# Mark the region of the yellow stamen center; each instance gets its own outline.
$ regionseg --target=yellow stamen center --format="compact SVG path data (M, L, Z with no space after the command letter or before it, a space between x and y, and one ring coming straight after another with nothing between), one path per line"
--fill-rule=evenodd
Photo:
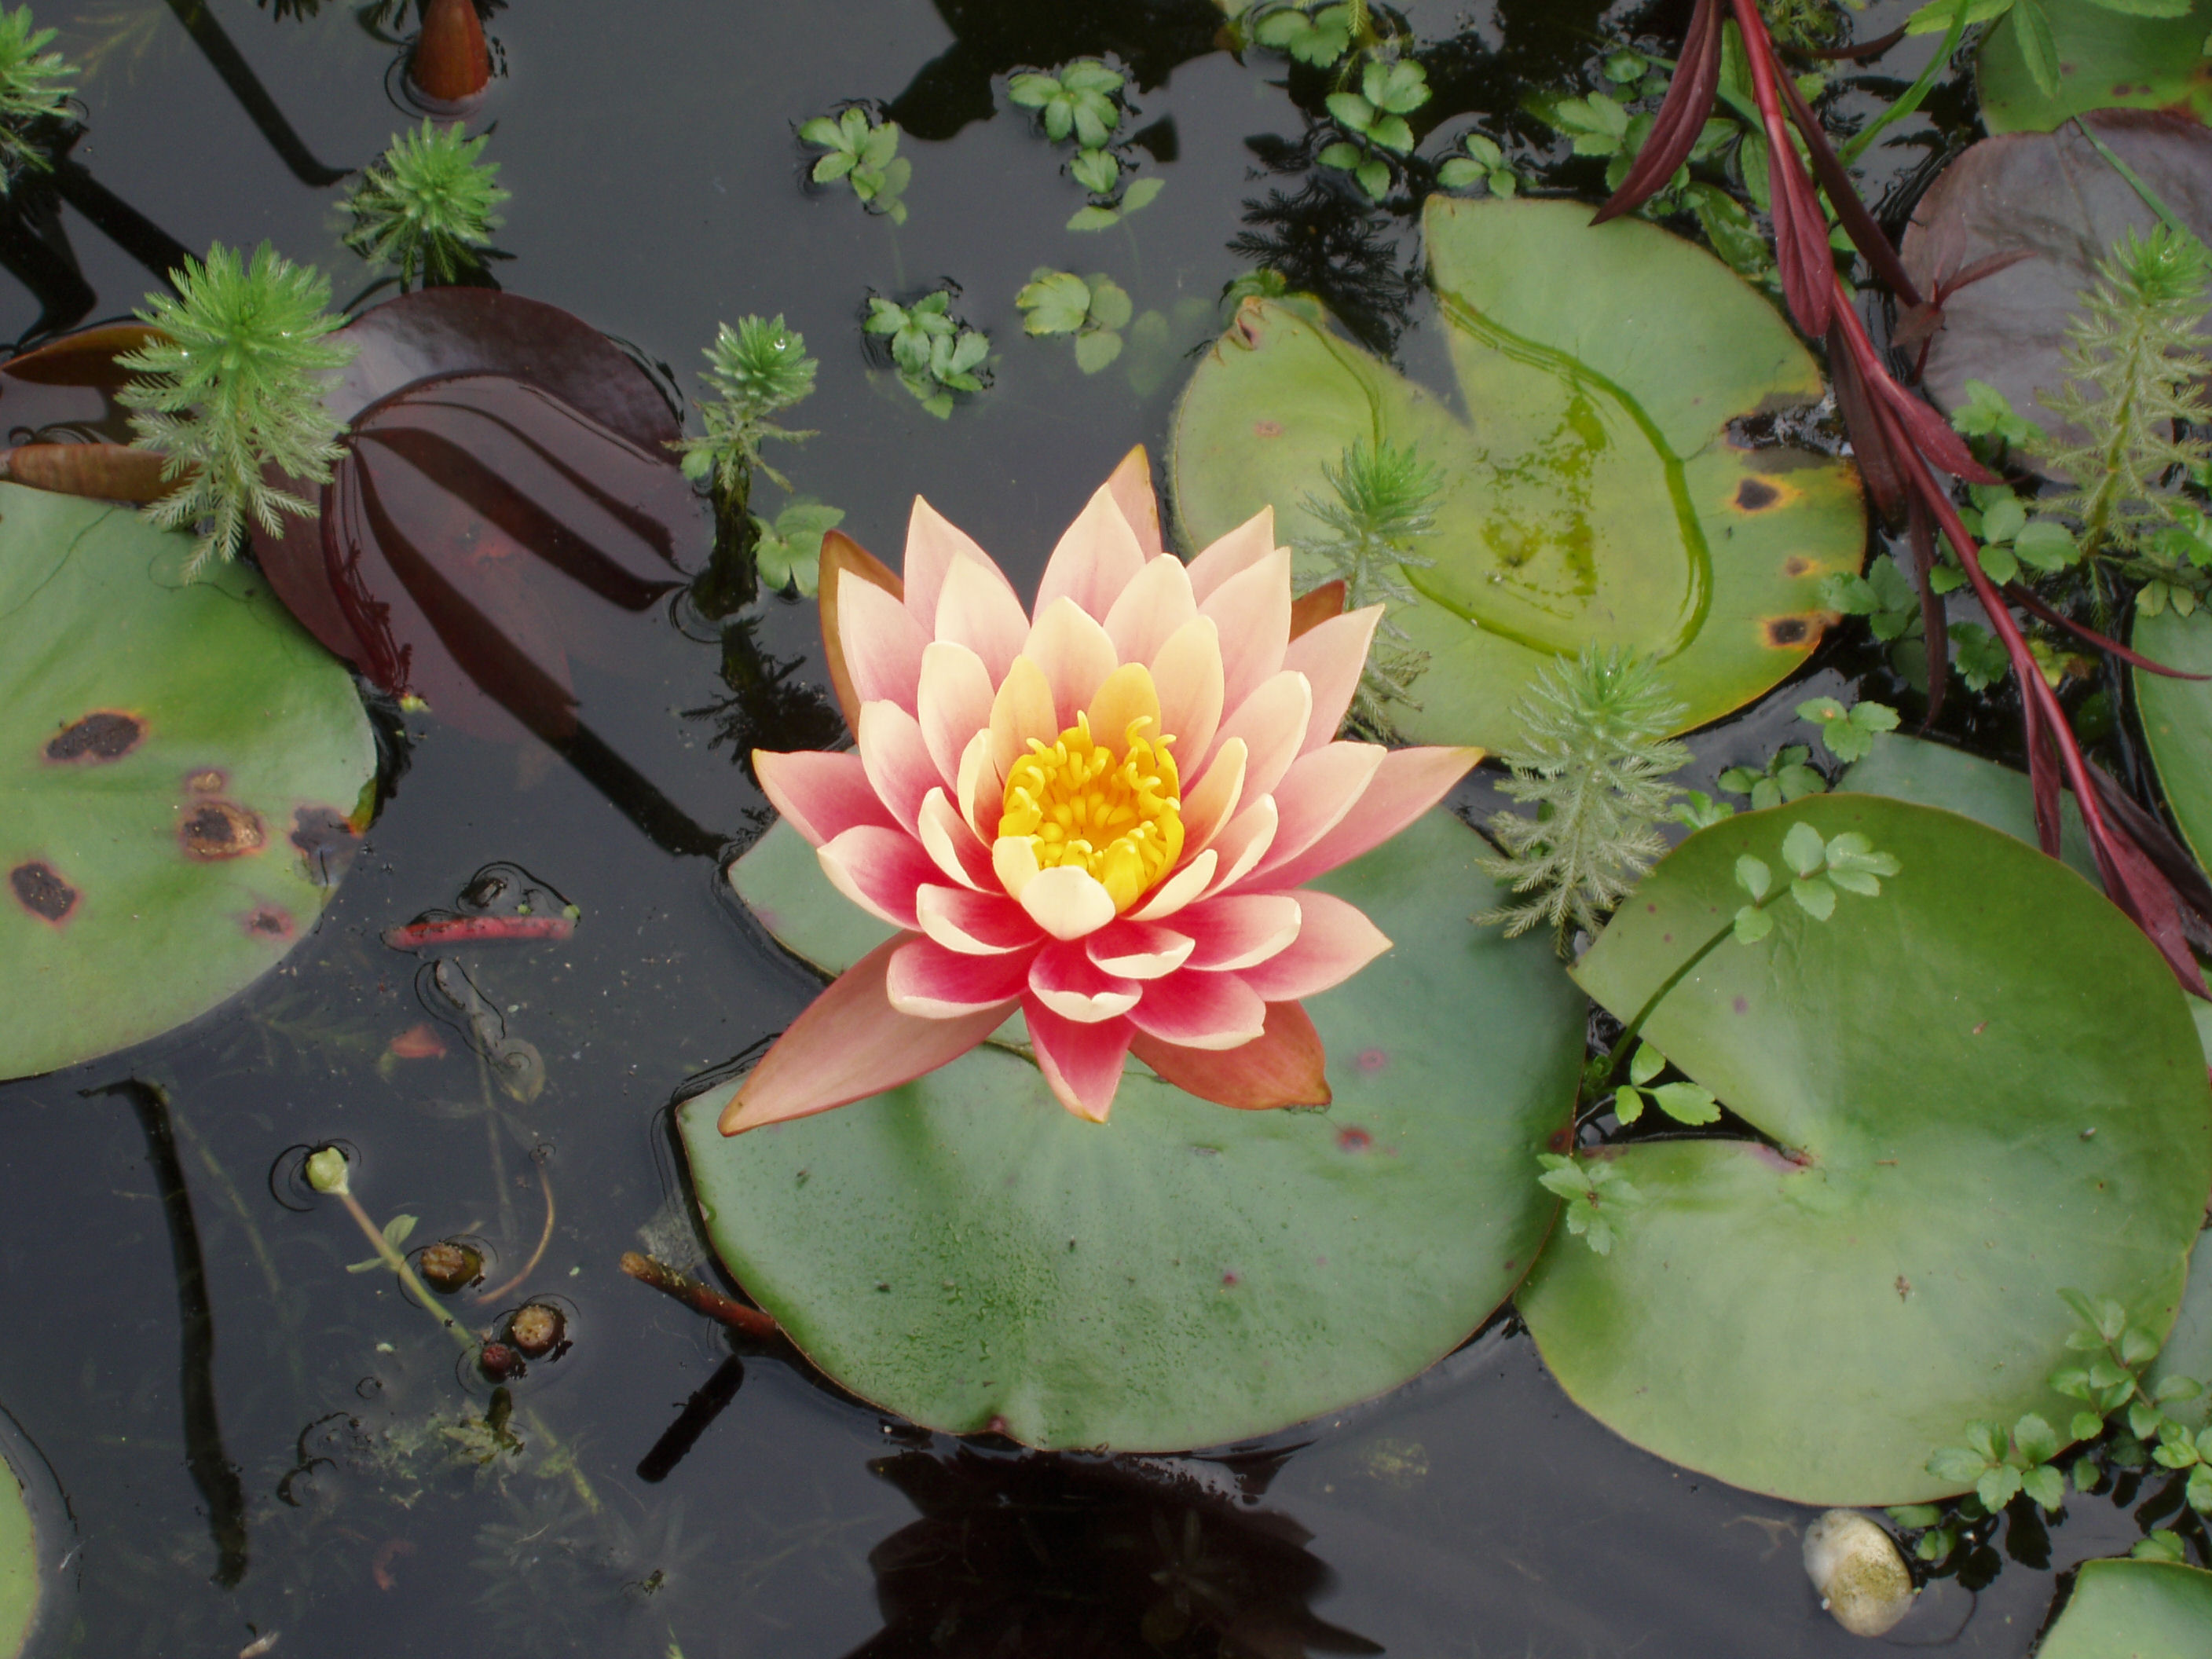
M1079 713L1076 725L1063 731L1054 744L1030 738L1030 752L1015 763L1007 781L998 836L1029 838L1040 868L1070 865L1085 869L1106 887L1119 913L1126 912L1176 863L1184 841L1176 765L1169 750L1173 737L1145 733L1156 721L1146 714L1128 720L1120 751L1093 738L1086 714Z

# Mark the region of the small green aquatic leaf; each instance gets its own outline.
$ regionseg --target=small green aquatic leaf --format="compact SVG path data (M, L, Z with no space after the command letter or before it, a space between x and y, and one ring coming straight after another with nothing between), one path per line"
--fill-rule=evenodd
M1079 368L1085 374L1096 374L1111 364L1120 356L1123 344L1121 335L1109 328L1084 333L1075 342L1075 356Z
M2048 1463L2023 1470L2019 1477L2021 1488L2029 1498L2047 1512L2056 1512L2063 1504L2065 1493L2065 1478L2060 1470Z
M1819 831L1810 823L1801 821L1791 824L1784 839L1783 854L1800 878L1808 876L1823 866L1826 860L1826 845Z
M1836 890L1823 878L1801 878L1791 884L1790 896L1801 910L1818 920L1825 921L1833 915L1836 903Z
M1745 854L1737 859L1735 867L1735 884L1756 901L1764 899L1771 886L1771 871L1765 861L1749 854Z
M1766 909L1747 905L1738 909L1734 918L1733 934L1737 942L1747 945L1758 943L1771 933L1774 924L1772 915Z
M1033 273L1031 281L1016 295L1016 306L1024 313L1025 332L1038 336L1072 333L1082 325L1091 307L1090 286L1073 273L1042 269Z
M1661 1085L1652 1091L1653 1100L1668 1115L1682 1123L1695 1126L1717 1121L1721 1113L1714 1096L1708 1091L1688 1082L1675 1082Z

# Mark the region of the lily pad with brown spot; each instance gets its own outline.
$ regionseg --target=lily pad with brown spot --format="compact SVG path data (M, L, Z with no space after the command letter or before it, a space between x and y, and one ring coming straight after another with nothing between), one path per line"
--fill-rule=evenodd
M154 529L127 507L0 484L0 1079L43 1073L149 1039L216 1006L275 965L313 927L367 821L375 763L372 732L349 673L295 623L255 571L234 564L190 584L180 578L191 538Z
M1543 665L1592 643L1656 653L1690 728L1755 698L1800 665L1832 620L1820 599L1825 576L1858 569L1865 532L1857 478L1848 461L1750 434L1822 397L1819 369L1771 305L1709 254L1654 226L1630 219L1593 228L1575 203L1431 198L1425 216L1431 276L1457 386L1447 394L1407 380L1301 307L1250 300L1194 374L1177 411L1171 464L1183 538L1197 548L1269 505L1283 540L1305 542L1325 533L1304 501L1330 495L1322 471L1355 441L1410 444L1443 476L1434 532L1417 550L1434 564L1405 572L1419 599L1396 618L1430 660L1397 724L1409 739L1509 747L1521 735L1512 705Z

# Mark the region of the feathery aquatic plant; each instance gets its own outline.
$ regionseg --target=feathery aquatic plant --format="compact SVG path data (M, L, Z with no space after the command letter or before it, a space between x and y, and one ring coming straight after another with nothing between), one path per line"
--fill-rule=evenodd
M459 123L441 131L427 117L420 131L397 134L380 160L365 171L346 203L355 222L346 243L366 259L385 261L397 267L403 290L419 280L451 283L482 266L479 253L501 221L494 210L510 195L495 183L499 164L479 161L489 135L466 139Z
M135 377L118 396L131 409L138 445L167 457L164 476L183 485L143 510L164 528L191 525L200 532L186 574L196 574L213 557L228 558L249 520L273 535L281 528L280 513L312 515L312 504L267 483L264 470L271 466L295 481L328 483L342 426L324 404L324 376L351 361L354 345L326 338L344 319L328 313L329 281L313 267L296 265L264 242L246 263L235 251L214 244L204 264L191 260L171 275L176 295L155 295L137 315L165 337L117 361Z
M28 129L41 119L64 116L70 85L77 71L61 54L43 50L56 37L54 28L36 29L28 6L10 12L0 9L0 195L22 169L46 170L52 165L42 150L27 138Z
M763 459L759 446L765 438L796 441L815 435L814 432L792 430L770 423L766 416L802 401L813 391L818 362L805 354L803 335L787 327L781 313L770 320L749 314L735 326L720 324L715 342L702 352L708 362L704 379L717 398L699 404L706 434L679 441L683 471L696 482L712 478L718 491L741 508L748 495L751 470L757 467L783 489L792 489L790 482Z
M1562 660L1539 674L1516 709L1527 736L1503 757L1512 775L1498 787L1509 798L1537 805L1536 817L1499 811L1489 823L1504 856L1480 859L1481 868L1528 899L1482 914L1477 922L1504 924L1510 937L1548 922L1564 946L1575 930L1594 931L1666 848L1655 829L1680 789L1663 780L1689 760L1687 746L1666 738L1684 711L1660 679L1656 659L1591 646L1572 661Z
M2081 545L2091 556L2110 549L2127 550L2172 520L2178 500L2166 483L2168 476L2205 463L2209 447L2202 441L2175 438L2176 422L2212 423L2199 382L2212 371L2212 337L2206 333L2207 254L2203 244L2162 224L2142 238L2131 234L2100 264L2098 286L2084 293L2081 313L2072 320L2063 357L2068 383L2045 400L2052 410L2086 434L2080 442L2057 447L2046 457L2051 468L2075 486L2053 506L2081 520Z
M1433 531L1435 504L1442 488L1441 475L1421 460L1417 447L1381 441L1373 445L1355 440L1335 465L1322 464L1329 495L1307 494L1302 505L1330 533L1296 541L1295 549L1345 582L1347 611L1380 603L1387 608L1350 714L1352 725L1381 740L1392 737L1391 705L1419 708L1410 694L1413 684L1427 665L1427 654L1411 647L1406 631L1391 618L1389 607L1413 603L1416 595L1402 577L1405 568L1429 568L1435 561L1414 551L1416 543Z

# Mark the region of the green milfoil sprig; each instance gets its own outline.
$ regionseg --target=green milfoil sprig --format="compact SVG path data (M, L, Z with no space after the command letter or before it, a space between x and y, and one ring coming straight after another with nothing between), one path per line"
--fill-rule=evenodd
M229 558L250 520L273 536L281 530L281 513L312 515L312 504L266 482L267 468L304 483L328 483L342 426L323 401L326 376L352 360L353 343L327 338L345 319L329 313L329 280L312 266L295 265L264 242L248 261L219 243L211 246L204 264L189 259L171 276L175 295L153 295L137 316L164 337L117 362L135 378L117 395L131 409L138 445L166 457L164 477L182 485L143 510L162 527L195 526L200 534L186 573L194 575L213 557Z
M787 327L780 313L771 320L748 314L734 327L720 323L714 343L703 351L708 365L703 378L715 397L699 404L706 434L678 441L684 472L696 482L711 480L718 492L741 511L749 495L750 473L756 468L787 491L790 482L763 459L760 446L766 439L799 442L817 434L813 431L789 429L769 422L769 416L803 400L813 391L819 362L805 353L804 336Z
M1596 931L1603 919L1666 849L1656 829L1679 789L1664 780L1690 759L1688 748L1668 738L1686 711L1662 681L1656 661L1620 649L1602 651L1594 646L1541 672L1515 710L1527 735L1503 757L1511 775L1499 787L1510 799L1537 806L1534 817L1507 811L1493 815L1489 826L1504 854L1477 860L1486 872L1526 898L1478 915L1477 922L1503 924L1510 937L1548 923L1563 947L1575 930Z
M1301 504L1328 533L1295 539L1295 550L1345 584L1347 611L1381 604L1386 608L1351 712L1352 726L1384 741L1395 735L1393 708L1417 708L1411 689L1429 660L1391 615L1390 607L1412 604L1417 596L1402 574L1407 568L1428 568L1435 561L1416 550L1419 543L1432 532L1443 477L1413 447L1384 441L1354 441L1334 465L1322 464L1328 494L1306 494Z
M0 194L4 194L15 176L24 169L47 171L52 164L41 148L29 140L29 130L41 120L64 117L68 95L77 71L60 53L45 51L57 33L53 28L37 29L28 6L10 12L0 9Z
M501 221L494 210L510 195L495 184L498 165L479 161L489 135L467 139L459 123L441 131L427 117L420 131L397 134L380 161L366 170L345 204L355 219L346 243L365 258L396 266L403 290L419 281L452 283L482 268L480 253Z

